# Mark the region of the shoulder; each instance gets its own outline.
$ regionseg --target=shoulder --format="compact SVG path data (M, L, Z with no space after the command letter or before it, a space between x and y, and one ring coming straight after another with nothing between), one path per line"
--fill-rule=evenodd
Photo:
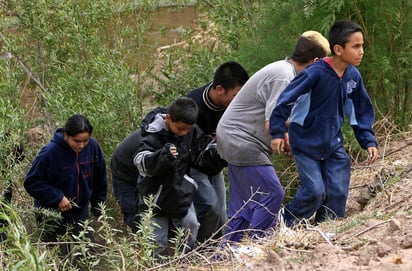
M208 83L202 86L197 88L190 91L186 96L191 98L197 101L202 98L204 92L208 87L211 83L211 82Z
M346 72L349 76L361 78L361 74L357 67L356 67L353 65L348 65L347 70L346 68Z
M96 147L100 147L100 146L96 139L91 137L89 139L89 144L92 146Z
M267 65L263 68L260 70L264 73L268 73L277 76L293 74L294 74L294 69L293 65L286 60L280 60L275 62L274 62Z
M292 80L295 75L295 71L293 65L288 62L289 61L284 60L280 60L266 65L251 76L244 86L244 88L252 87L250 88L262 87L273 84L273 82L281 80L282 81L288 81Z
M323 59L321 59L309 65L302 71L297 75L300 77L307 77L311 80L315 80L318 78L325 78L325 74L335 74L334 70L330 66L330 65L326 63Z
M84 149L91 153L102 155L102 152L101 147L95 138L90 138L89 141L88 146L89 147Z
M57 152L58 153L60 153L63 148L62 146L53 141L50 142L42 147L38 154L38 156L47 156Z

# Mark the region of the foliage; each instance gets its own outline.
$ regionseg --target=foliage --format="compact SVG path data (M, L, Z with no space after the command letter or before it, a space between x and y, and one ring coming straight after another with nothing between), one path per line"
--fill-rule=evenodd
M275 1L262 0L258 1L242 1L243 5L234 0L224 1L217 0L203 2L203 10L216 20L217 24L219 39L225 41L230 48L231 55L242 63L252 74L263 66L273 61L278 60L290 55L292 51L297 38L302 32L311 29L317 30L326 36L330 26L335 20L346 18L351 19L359 23L364 30L365 50L364 60L359 68L363 76L365 84L374 103L377 119L390 117L400 128L407 129L412 117L410 87L411 59L410 55L412 40L411 30L412 28L411 3L403 0L389 2L375 1L349 1L339 0L329 1L323 0L315 1L311 0ZM286 188L286 201L294 192L297 184L296 175L290 167L290 162L282 157L277 156L272 159L276 169L280 173L282 182ZM343 129L347 149L352 158L356 161L365 159L364 151L362 151L353 135L352 128L346 123ZM377 133L386 131L380 131L381 127L376 127Z
M0 266L6 267L10 270L40 270L40 263L46 255L44 253L40 254L32 244L28 234L19 214L9 205L0 200L0 252L1 250L0 259Z
M156 82L160 85L159 89L164 89L156 94L156 99L160 104L167 105L171 103L176 97L185 95L191 90L205 84L213 79L215 69L222 63L229 60L222 58L224 48L214 48L213 43L209 45L201 44L191 44L191 49L180 48L174 51L170 52L166 59L162 64L161 69L161 76L154 75Z
M412 3L406 0L386 1L367 1L323 0L315 1L311 0L275 1L266 0L254 1L242 1L243 5L234 0L224 1L204 1L208 4L206 10L218 23L218 29L219 38L227 42L234 51L233 53L250 71L255 71L264 65L275 60L281 59L291 54L296 39L303 32L310 29L317 30L326 36L330 26L337 19L348 18L360 24L364 31L365 55L362 63L359 68L363 76L365 84L375 105L378 118L391 115L400 127L407 129L412 119L412 98L410 94L411 79L409 75L411 71L412 21Z
M269 0L218 0L198 1L196 8L202 15L196 20L201 29L183 31L181 36L182 46L172 47L154 57L156 45L147 39L157 8L166 1L112 1L108 0L50 1L5 0L0 2L0 132L9 134L8 138L0 137L2 161L12 161L9 149L23 141L26 145L25 130L39 125L49 131L62 124L73 112L87 115L95 128L94 136L102 146L108 162L115 146L128 134L140 126L140 120L147 109L155 104L167 106L173 99L211 80L216 67L224 61L233 60L239 62L252 74L264 65L290 55L297 38L304 30L315 29L326 35L332 22L341 18L349 18L358 22L364 29L365 55L360 69L375 106L378 118L390 117L401 127L406 129L412 118L410 87L411 59L411 2L406 0L383 1ZM79 238L75 243L76 252L81 262L91 269L133 270L150 268L156 265L151 256L154 249L150 211L141 217L138 233L118 229L119 213L109 193L108 207L101 205L102 215L95 221L85 221L84 228L95 232L98 241L94 244ZM7 232L7 241L0 243L0 265L17 270L43 270L57 269L56 257L57 251L48 249L41 243L36 243L39 229L35 228L33 213L29 216L22 209L31 211L27 194L19 193L19 206L1 206L0 218L6 220L10 226L0 229L0 233ZM28 147L26 161L21 164L2 163L0 187L6 187L8 178L21 190L23 176L38 148ZM286 191L286 202L294 195L298 182L294 164L289 158L276 156L273 162ZM346 124L344 131L347 149L354 160L363 159L350 127ZM177 248L182 244L183 233L179 231L172 241ZM75 269L69 259L64 259L65 270ZM178 7L189 1L174 1ZM179 250L175 250L174 258L180 257ZM200 40L192 37L202 32ZM377 132L385 132L384 127L378 127ZM165 28L161 27L160 32L167 36Z
M13 10L19 20L15 29L8 28L4 30L7 43L2 49L23 62L32 78L29 84L14 88L20 91L28 91L36 95L36 106L43 109L35 118L37 123L54 127L56 122L60 126L72 113L82 113L89 117L92 123L96 127L94 136L99 140L106 155L111 152L114 143L131 129L138 126L143 99L139 89L139 82L133 82L131 75L140 73L140 67L131 68L127 65L125 57L135 57L131 52L137 50L147 51L144 36L150 26L145 22L152 14L150 10L144 8L129 12L135 20L127 22L137 27L123 26L122 19L116 11L117 7L110 6L107 1L15 1ZM112 127L112 137L107 137L106 127ZM133 28L134 39L130 39ZM141 58L136 57L137 62Z

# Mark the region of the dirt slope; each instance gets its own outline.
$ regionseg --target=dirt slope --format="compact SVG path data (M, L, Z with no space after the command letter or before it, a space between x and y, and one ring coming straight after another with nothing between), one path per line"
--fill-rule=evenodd
M401 135L384 139L380 147L381 159L373 165L353 165L350 193L347 208L347 217L341 220L324 222L316 228L310 225L302 225L301 229L293 230L281 226L275 231L273 237L261 242L246 242L236 249L228 250L229 259L218 264L211 263L204 268L194 268L194 270L281 270L312 271L340 270L385 271L412 270L412 136L410 132Z

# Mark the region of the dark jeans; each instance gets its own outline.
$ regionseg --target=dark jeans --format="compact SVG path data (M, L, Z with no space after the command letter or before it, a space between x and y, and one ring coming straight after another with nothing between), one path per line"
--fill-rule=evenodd
M71 224L64 223L62 220L59 220L54 217L50 217L43 213L37 212L36 215L36 219L38 227L42 230L40 236L40 240L47 243L51 247L58 245L60 250L60 254L63 258L71 253L73 248L71 242L75 241L72 235L79 236L84 229L79 223ZM87 231L85 235L85 242L94 242L95 240L92 231ZM67 237L68 238L63 240L63 237Z
M123 219L125 224L129 226L130 228L135 229L135 213L136 197L135 192L136 188L136 184L132 184L121 179L114 175L112 175L112 184L113 190L116 200L120 207L123 214Z
M287 226L293 226L302 219L309 219L312 215L316 213L315 220L316 223L323 221L328 218L334 219L345 215L346 202L348 195L350 180L350 159L342 146L325 160L316 160L300 152L294 152L294 155L300 179L300 186L294 197L290 203L286 205L284 216Z
M227 222L226 203L226 190L224 180L224 176L222 171L215 175L209 176L193 168L191 170L191 177L198 183L198 189L195 193L193 200L200 226L197 237L198 242L203 242L207 240L211 237L217 238L221 237L222 233L221 227Z

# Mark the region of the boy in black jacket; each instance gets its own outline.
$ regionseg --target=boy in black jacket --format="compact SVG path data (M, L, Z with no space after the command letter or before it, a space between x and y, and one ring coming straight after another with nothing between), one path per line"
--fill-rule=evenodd
M211 151L209 143L212 142L212 137L206 135L195 125L198 115L198 108L193 99L186 97L180 97L175 100L168 109L156 108L144 119L152 121L142 124L141 133L142 137L138 149L137 154L134 158L134 164L139 168L138 189L139 193L137 207L137 211L140 215L147 207L143 199L149 195L154 196L156 206L154 212L153 222L155 241L158 246L155 251L153 256L168 255L168 237L169 229L175 227L184 229L188 236L185 251L195 248L194 247L199 226L193 203L193 195L197 188L196 182L189 176L191 165L198 163L203 164L200 158L203 150L208 146L207 157L202 157L208 161L220 161L216 151Z

